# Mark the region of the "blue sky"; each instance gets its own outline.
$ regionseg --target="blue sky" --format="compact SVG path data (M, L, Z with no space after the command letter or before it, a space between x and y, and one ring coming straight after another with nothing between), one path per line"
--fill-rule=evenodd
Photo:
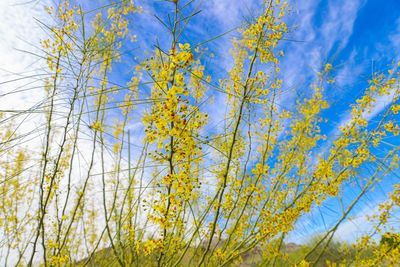
M392 61L398 62L398 52L400 48L400 0L333 0L329 1L305 0L291 0L290 11L286 20L291 31L279 47L286 53L282 61L281 71L285 82L282 90L286 92L281 98L280 104L289 110L294 108L295 101L300 96L307 95L315 74L327 62L332 63L336 83L326 89L327 99L332 107L322 114L330 121L322 126L323 133L327 135L329 141L337 135L337 126L346 123L349 117L350 105L362 94L372 73L389 69ZM222 34L220 38L204 44L199 48L204 50L203 63L215 82L226 75L232 63L232 59L229 54L230 40L239 34L234 30L242 25L242 22L255 16L260 12L260 0L197 0L188 9L188 13L199 5L200 12L190 22L181 40L195 46ZM43 36L32 17L47 21L41 4L50 4L54 1L33 1L20 6L11 0L0 0L0 17L8 18L0 24L0 36L7 37L0 40L0 55L3 59L1 70L23 71L33 61L15 52L14 48L24 48L27 43L20 41L35 36ZM132 70L136 62L150 56L156 43L167 49L170 42L165 30L155 15L165 20L171 11L172 5L164 1L148 0L138 0L137 3L143 7L143 13L134 15L131 25L132 30L138 37L138 42L124 46L124 50L129 51L115 67L111 81L122 85L130 79ZM357 206L352 215L353 222L345 223L341 230L341 238L348 240L354 239L356 229L368 227L364 215L376 212L375 206L382 201L391 189L391 184L400 182L397 177L391 176ZM298 242L304 241L309 235L322 230L339 216L337 201L330 200L319 209L315 210L298 223L298 231L289 239ZM209 91L214 98L213 103L206 111L212 114L208 130L215 129L224 114L224 95ZM381 98L369 119L373 122L391 99ZM345 188L345 202L349 203L358 189L350 185ZM83 4L86 10L108 2L103 0L95 1L75 1ZM12 107L26 105L27 94L9 103ZM131 124L131 129L138 137L143 133L139 124ZM148 94L150 88L142 87L142 94ZM329 146L328 142L320 146L321 152ZM138 119L141 113L135 113ZM389 140L398 144L398 140ZM32 43L38 41L30 39Z

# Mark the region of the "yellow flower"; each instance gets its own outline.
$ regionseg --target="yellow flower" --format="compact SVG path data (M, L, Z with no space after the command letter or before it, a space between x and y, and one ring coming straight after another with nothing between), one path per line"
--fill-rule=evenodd
M88 127L92 129L94 129L92 130L103 132L104 130L104 129L101 122L99 121L94 121L96 122L92 123L93 124Z
M325 72L329 72L332 68L332 64L328 63L326 65L325 63L324 70Z
M392 106L391 109L393 113L393 114L397 115L400 110L400 104L396 104Z

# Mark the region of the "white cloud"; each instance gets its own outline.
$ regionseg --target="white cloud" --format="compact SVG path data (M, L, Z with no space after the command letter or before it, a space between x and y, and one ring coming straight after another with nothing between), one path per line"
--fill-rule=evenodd
M226 27L235 27L239 26L243 21L243 16L247 16L250 10L254 7L255 3L261 1L255 0L249 0L245 1L239 0L213 0L209 1L204 1L204 9L210 17L214 19Z
M327 11L327 16L324 16L320 26L315 25L314 20L321 3L318 1L310 1L297 5L292 6L296 12L295 18L288 24L295 28L295 32L288 38L297 41L288 46L282 69L285 74L284 79L287 87L297 86L311 77L315 77L314 71L318 71L322 66L329 55L336 51L331 51L336 43L339 43L339 49L345 46L353 32L353 28L359 9L365 1L357 0L353 1L340 1L330 2L326 10L320 10L319 12Z
M349 218L340 225L335 233L334 238L340 240L340 241L353 242L357 239L367 234L373 234L375 229L374 226L376 227L378 220L372 217L378 216L381 212L378 205L385 203L382 200L381 202L371 203L369 205L365 205L363 209L353 216ZM390 231L390 226L398 228L399 226L398 222L396 223L397 218L399 212L398 210L390 214L389 222L382 226L384 231ZM376 234L372 237L379 238L380 234Z
M39 72L33 71L31 67L39 58L27 52L34 53L38 51L32 46L38 44L44 33L40 28L38 22L34 19L44 20L43 11L43 5L48 1L43 1L38 5L38 1L24 4L18 4L18 1L8 0L2 0L0 3L0 16L2 20L0 24L0 36L3 36L0 40L0 80L0 94L8 93L18 89L29 89L33 82L37 82L37 77L31 78L25 78L23 77L35 75ZM14 108L15 109L21 109L29 107L40 99L42 95L28 91L7 97L1 97L2 105L2 109ZM15 79L22 79L15 82L3 83Z
M325 42L324 50L329 51L333 48L333 46L336 42L339 43L339 48L343 48L347 43L351 35L352 35L354 23L357 17L357 14L360 8L366 1L364 0L355 0L353 1L341 1L329 2L329 10L328 14L324 19L324 23L321 28L321 32Z

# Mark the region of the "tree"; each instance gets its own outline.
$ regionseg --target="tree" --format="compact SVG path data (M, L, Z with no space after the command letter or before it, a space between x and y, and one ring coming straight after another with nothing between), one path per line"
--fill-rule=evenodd
M128 266L219 266L238 265L250 255L257 255L260 266L281 264L318 265L326 252L336 231L362 197L379 182L398 168L398 144L383 141L384 136L398 136L399 84L396 66L388 74L374 73L364 93L351 108L351 118L340 127L334 140L327 140L320 130L324 120L323 111L329 108L324 88L333 81L333 64L327 62L317 74L305 97L298 99L295 109L282 106L280 102L285 82L281 76L280 61L284 55L279 46L289 30L284 20L289 5L278 0L265 1L258 16L244 23L232 43L232 66L225 78L217 82L202 60L201 46L181 41L188 24L200 10L192 1L165 1L174 10L165 20L157 17L169 35L170 43L156 44L152 55L139 63L132 60L125 65L131 76L125 86L112 80L117 62L133 49L130 41L133 19L143 10L131 1L125 0L87 11L64 0L55 9L49 8L49 14L55 21L53 26L42 24L50 37L42 42L40 57L46 60L43 102L26 112L41 112L42 124L39 130L43 144L30 160L18 142L27 136L18 136L18 131L5 130L1 137L2 169L0 226L3 239L0 249L18 260L14 263L31 266L40 263L53 266L98 264ZM326 231L317 242L298 258L289 260L284 242L287 235L296 230L296 222L329 198L341 198L343 185L356 177L362 187L353 202L342 209L342 215L334 226ZM210 99L218 93L225 98L223 125L210 131L208 123ZM372 262L354 255L354 261L367 265L390 261L398 264L399 247L377 255ZM392 99L375 124L367 119L379 96L386 96ZM385 215L380 217L377 229L386 224L394 209L399 207L396 189L391 200L382 209ZM23 115L23 111L15 117L3 115L2 125ZM384 155L375 155L375 148L383 146ZM316 153L321 145L327 146L326 153ZM132 124L138 125L141 130L133 134ZM367 175L360 172L367 164L370 171ZM365 237L359 242L369 242Z

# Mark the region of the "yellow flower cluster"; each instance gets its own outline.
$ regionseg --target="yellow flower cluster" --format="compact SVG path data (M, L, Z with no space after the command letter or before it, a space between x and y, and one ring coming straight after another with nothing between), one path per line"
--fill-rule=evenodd
M196 139L199 132L207 120L207 115L202 113L189 96L190 90L187 86L191 85L193 91L196 91L195 97L198 101L204 94L204 88L201 84L204 67L197 65L195 61L189 44L179 44L171 49L169 55L166 56L159 54L141 66L149 73L154 83L151 94L155 101L150 111L144 116L143 122L146 128L146 140L157 145L157 149L154 158L161 163L167 163L169 171L161 179L159 183L168 189L159 193L157 203L152 206L153 211L152 220L162 228L167 229L179 223L178 215L182 212L185 201L196 196L193 191L198 187L198 182L193 176L193 166L201 160L201 147ZM191 76L191 82L186 82ZM188 75L193 70L192 75Z

